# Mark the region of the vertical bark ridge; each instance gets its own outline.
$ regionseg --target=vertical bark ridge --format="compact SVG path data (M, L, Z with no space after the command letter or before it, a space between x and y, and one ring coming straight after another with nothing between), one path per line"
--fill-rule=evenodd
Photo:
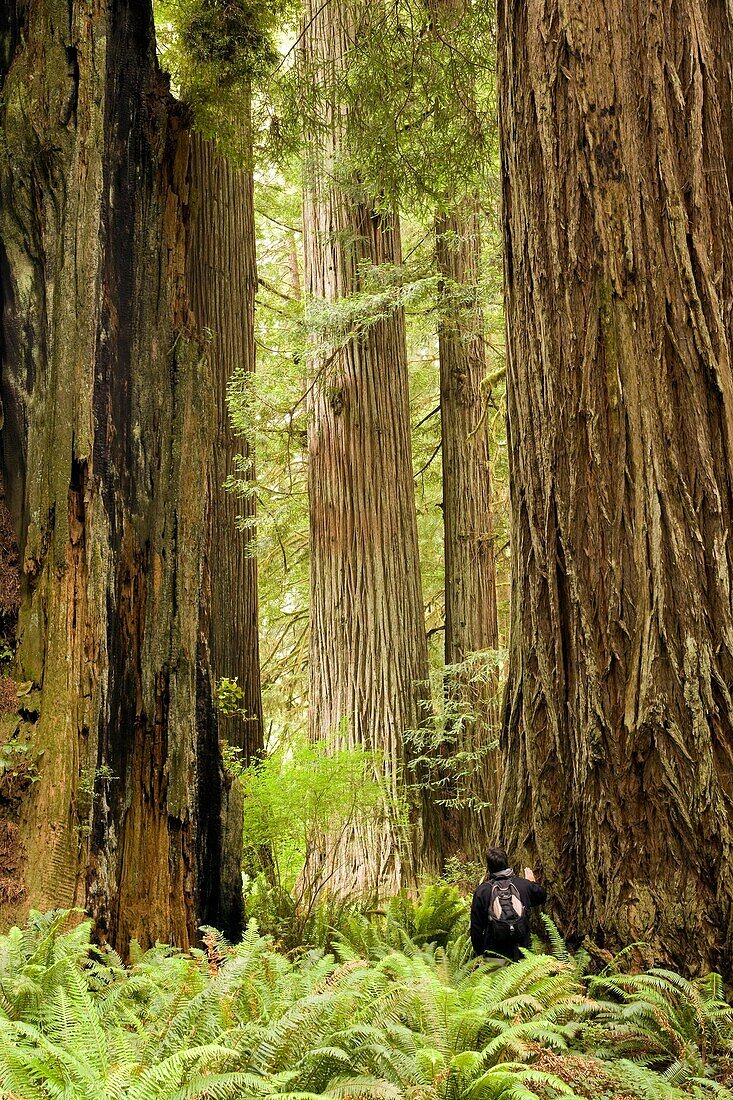
M720 2L611 0L502 3L500 9L500 70L508 340L508 397L511 464L513 595L511 655L503 747L509 766L503 790L503 819L508 841L540 859L564 929L574 937L587 933L616 945L640 940L688 971L712 964L730 973L733 881L730 870L733 638L730 529L733 516L731 341L733 289L733 224L731 156L733 32L729 8Z
M311 520L311 734L335 744L357 745L384 755L384 780L388 803L405 794L407 754L403 733L422 721L428 677L412 468L405 326L401 309L334 352L313 357L310 398L309 481ZM337 162L348 141L346 117L338 99L338 78L353 44L353 15L348 1L323 6L313 3L305 13L304 61L310 79L317 80L324 103L324 128L311 135L307 159L304 219L307 294L331 304L361 289L360 264L400 263L399 223L393 215L377 210L355 182L339 184ZM333 887L345 891L386 891L414 883L422 858L419 845L436 848L427 808L413 812L415 834L408 838L390 814L378 829L350 834L338 847Z
M238 170L216 152L214 144L195 134L192 140L192 175L195 190L190 252L189 283L192 306L199 330L211 334L208 352L213 378L216 406L216 424L210 489L211 509L210 567L211 581L211 613L209 635L212 668L215 678L236 678L243 693L242 707L246 716L220 719L224 736L243 751L245 763L262 750L262 705L259 663L257 564L252 552L255 534L252 526L241 530L240 521L253 521L255 509L254 497L239 498L224 489L227 478L235 472L235 455L254 461L245 440L237 437L230 420L227 402L227 386L234 371L251 372L255 370L254 307L257 282L252 170Z
M497 809L500 775L500 754L487 746L496 740L499 722L498 669L482 667L472 655L498 647L498 617L487 396L484 390L487 367L479 286L481 271L481 220L477 196L446 194L445 208L435 219L436 267L441 278L438 327L443 489L445 592L445 660L449 668L445 680L449 738L444 750L446 758L443 796L444 853L478 859L490 840ZM443 45L452 42L469 9L466 0L430 0L431 29ZM475 105L475 89L471 80L449 111L470 113ZM446 108L435 105L435 127L452 123L444 115Z
M461 665L474 653L499 647L493 531L489 438L485 393L486 359L480 308L476 299L480 273L480 229L476 203L467 200L462 209L442 216L436 220L436 248L438 271L448 284L448 294L441 313L439 332L445 560L445 658L448 665ZM498 677L478 678L478 668L467 668L448 675L447 690L451 701L472 716L459 722L455 751L479 755L477 759L459 766L454 795L464 803L457 814L445 814L454 847L476 859L488 842L497 807L500 777L498 752L486 752L486 739L493 739L498 728ZM464 288L469 301L455 302L459 288Z

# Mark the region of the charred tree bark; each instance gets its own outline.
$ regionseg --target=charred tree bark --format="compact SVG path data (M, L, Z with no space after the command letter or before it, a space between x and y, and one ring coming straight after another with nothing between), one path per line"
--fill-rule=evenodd
M194 215L192 221L189 276L191 302L199 329L209 337L208 356L213 379L216 422L209 494L211 502L210 569L211 583L211 617L208 631L212 669L216 682L223 676L236 679L243 694L243 716L219 717L221 732L230 743L244 750L242 760L248 763L262 748L262 705L259 662L257 564L253 554L255 497L239 497L223 488L228 477L236 472L234 459L238 454L253 462L245 440L237 436L232 426L227 405L227 386L234 371L253 372L255 367L254 310L257 281L252 172L236 169L224 157L217 155L214 144L195 134L191 144Z
M485 396L486 357L477 292L480 270L480 228L475 204L466 202L461 210L441 216L436 223L437 270L445 281L439 331L445 574L445 659L448 666L463 666L449 671L445 687L456 716L453 793L459 802L458 813L446 813L447 835L453 848L477 859L489 841L499 791L499 755L486 747L495 739L498 725L497 676L465 662L475 653L499 647L493 533L489 438Z
M18 538L22 569L16 662L18 678L31 685L20 711L40 756L40 779L17 812L21 898L1 913L6 923L33 907L82 905L95 917L99 932L125 951L131 937L190 945L203 921L237 930L241 895L221 883L227 816L205 638L207 497L213 430L208 366L196 336L186 290L190 178L189 134L157 68L151 5L130 0L108 0L93 7L64 0L31 0L15 7L3 39L0 176L2 327L2 471Z
M730 531L733 520L733 203L733 31L729 6L715 0L522 0L502 3L500 15L500 71L509 364L508 393L512 471L513 597L511 653L504 736L503 820L508 843L540 861L564 930L575 938L586 933L613 946L640 940L687 971L713 964L731 975L733 892L731 812L733 748L733 626Z
M385 757L384 780L390 802L405 794L406 749L403 731L418 727L427 688L428 673L412 470L406 344L403 313L399 309L338 348L313 357L310 392L309 467L311 551L311 649L310 720L312 736L334 743L361 746ZM307 160L304 229L307 293L318 302L335 303L361 288L360 264L400 263L399 225L395 217L378 211L357 184L339 183L336 164L348 138L346 117L338 96L338 83L353 43L353 12L347 0L322 5L313 1L305 11L304 61L309 79L317 82L324 106L323 127L311 134ZM423 842L434 849L426 814L414 810L414 832L405 836L390 811L377 830L356 830L339 844L332 885L339 890L386 892L415 881Z

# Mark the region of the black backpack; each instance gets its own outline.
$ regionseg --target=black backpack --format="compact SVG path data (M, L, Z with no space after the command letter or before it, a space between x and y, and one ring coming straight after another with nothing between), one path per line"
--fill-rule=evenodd
M487 948L515 945L524 942L529 929L529 918L527 910L522 901L518 889L509 878L493 878L489 880L491 887L488 900L488 917L486 933Z

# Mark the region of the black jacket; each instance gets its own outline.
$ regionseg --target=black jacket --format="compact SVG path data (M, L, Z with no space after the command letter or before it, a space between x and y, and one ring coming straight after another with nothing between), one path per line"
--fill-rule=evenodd
M480 883L473 896L470 923L470 935L474 952L477 956L492 950L492 945L487 941L488 907L493 881L506 879L514 885L527 912L533 907L541 905L546 901L547 891L537 883L516 875L506 875L501 873ZM530 947L530 934L528 929L525 939L519 946Z

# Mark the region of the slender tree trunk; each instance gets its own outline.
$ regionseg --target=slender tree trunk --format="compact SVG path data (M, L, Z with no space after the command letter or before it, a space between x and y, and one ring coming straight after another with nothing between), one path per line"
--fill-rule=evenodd
M429 679L420 577L411 451L406 345L403 313L398 309L338 350L313 357L310 397L309 472L311 543L311 647L310 722L312 735L335 744L361 745L385 757L384 779L390 802L405 794L405 730L418 725ZM311 135L307 163L304 220L307 293L317 302L335 303L361 288L360 264L395 264L401 260L397 218L376 211L368 196L338 180L337 160L348 139L346 118L338 98L337 83L353 44L353 15L349 0L338 0L324 7L315 0L306 6L304 62L309 79L316 81L325 104L323 129ZM390 813L376 831L356 831L340 843L332 886L342 890L389 891L416 880L422 842L435 843L416 812L413 830L404 835Z
M245 440L237 436L232 426L227 405L227 387L233 371L254 372L255 366L254 309L257 281L252 172L235 169L224 157L217 155L214 144L195 134L191 143L191 161L194 195L189 276L191 302L199 330L208 334L210 363L214 387L216 422L209 494L211 501L211 612L209 631L212 671L217 682L221 677L236 678L242 691L244 716L220 717L221 732L230 743L242 749L245 763L262 749L262 706L259 663L257 563L253 554L255 497L238 497L224 488L227 478L236 471L234 457L241 453L246 462L254 463ZM250 466L246 479L253 482L253 470Z
M500 767L499 753L490 747L497 737L499 718L497 667L469 660L475 653L499 647L487 397L483 387L487 370L482 313L478 297L481 262L480 210L474 196L448 202L448 211L437 216L435 225L437 269L442 281L439 320L439 341L443 490L445 590L445 635L447 735L444 795L450 797L443 813L444 853L478 858L489 842L498 802ZM467 0L429 0L431 27L442 43L449 44L468 9ZM451 109L470 111L475 94L470 83ZM444 123L438 110L435 121L438 127Z
M445 580L445 660L449 666L463 666L449 671L445 684L451 713L456 711L453 769L456 775L452 793L459 803L458 812L445 814L451 846L476 859L489 841L499 790L499 753L486 747L495 737L498 723L497 674L465 661L476 652L498 648L498 630L493 535L489 440L485 394L482 388L486 373L486 359L477 291L480 272L480 228L475 204L467 201L461 210L441 216L436 223L437 268L446 283L439 330L442 441Z
M504 736L503 820L508 843L540 861L564 930L575 937L588 933L612 947L639 940L688 971L712 964L731 974L732 917L733 610L731 604L731 527L733 523L733 329L733 30L730 6L716 0L503 0L499 34L506 282L509 350L508 399L512 470L513 596L511 656Z
M125 950L131 937L190 945L203 921L236 930L242 898L229 882L222 885L224 836L230 834L212 701L206 635L207 486L214 425L210 406L211 376L196 335L186 293L190 180L189 135L156 67L153 19L149 2L109 0L93 6L59 0L34 0L13 8L2 35L0 193L0 278L2 310L2 463L8 503L17 530L21 567L16 667L25 690L16 722L38 756L39 782L1 806L19 886L13 903L3 894L2 921L17 919L28 907L83 906L95 917L100 934Z

